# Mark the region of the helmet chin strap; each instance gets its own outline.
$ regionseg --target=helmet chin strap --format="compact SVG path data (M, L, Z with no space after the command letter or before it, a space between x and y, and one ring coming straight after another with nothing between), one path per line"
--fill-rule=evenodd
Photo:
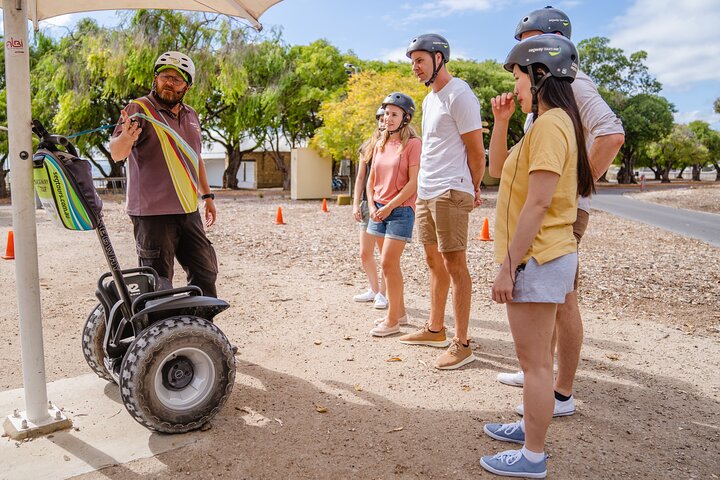
M403 120L398 128L394 130L387 130L387 126L385 128L388 132L389 135L391 135L398 132L406 125L411 121L407 118L409 116L406 114L403 115Z
M545 73L536 83L534 73L532 69L532 64L528 68L531 85L532 102L532 106L533 122L536 120L539 114L538 111L538 93L547 78L552 75L549 73Z
M426 82L424 82L425 86L428 87L434 83L441 67L443 63L441 61L440 65L437 65L436 58L435 54L438 52L432 52L431 57L432 57L433 67L433 73L429 80Z

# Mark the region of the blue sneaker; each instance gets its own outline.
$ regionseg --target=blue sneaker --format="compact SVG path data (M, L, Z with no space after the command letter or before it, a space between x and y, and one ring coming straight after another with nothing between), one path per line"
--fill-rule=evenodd
M520 444L524 444L525 440L525 433L521 427L521 421L518 422L506 424L493 423L487 424L483 427L484 432L489 436L497 440L517 443Z
M480 463L483 468L492 473L503 476L531 478L545 478L547 474L547 456L540 462L535 463L530 461L523 455L521 450L509 450L497 454L493 456L484 456L480 458Z

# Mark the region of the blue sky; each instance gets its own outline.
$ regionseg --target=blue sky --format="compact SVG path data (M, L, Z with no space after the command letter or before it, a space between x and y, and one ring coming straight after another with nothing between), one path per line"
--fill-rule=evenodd
M354 2L343 0L284 0L267 11L260 19L265 28L282 27L284 41L293 44L306 44L323 37L344 52L351 50L362 59L403 59L405 48L411 39L419 33L435 32L444 35L450 42L452 55L476 60L493 59L502 61L514 44L513 33L518 20L530 11L549 4L534 0L425 0L388 2L377 0ZM594 36L610 37L612 46L622 48L627 54L642 49L648 52L647 66L664 86L662 94L677 107L676 122L685 123L699 118L709 122L720 131L720 116L712 112L712 103L720 94L720 0L563 0L551 4L566 11L573 23L573 38L575 42ZM41 22L41 28L49 28L53 25L73 25L81 15L72 15ZM95 15L102 23L111 24L117 22L113 13Z

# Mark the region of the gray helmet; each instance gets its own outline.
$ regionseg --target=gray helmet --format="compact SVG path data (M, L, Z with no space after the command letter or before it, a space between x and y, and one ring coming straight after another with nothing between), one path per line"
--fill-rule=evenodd
M515 31L515 39L520 40L523 33L530 31L540 31L544 33L559 33L570 40L572 28L569 17L562 11L551 6L548 6L541 9L535 10L520 20Z
M415 106L414 102L411 97L403 93L399 92L395 92L386 96L382 104L383 109L388 105L394 105L402 109L408 117L404 123L408 123L414 115L415 110Z
M413 39L406 50L406 56L411 59L411 53L415 51L425 51L430 53L441 52L445 64L450 61L450 50L448 41L443 37L437 34L423 34Z
M549 75L560 78L568 78L574 80L578 71L579 57L576 47L570 40L562 36L553 34L542 34L525 39L514 46L505 60L504 68L511 73L515 64L525 67L535 64L541 64L547 67Z
M376 112L376 119L377 119L385 114L384 105L380 107L379 107L377 111Z

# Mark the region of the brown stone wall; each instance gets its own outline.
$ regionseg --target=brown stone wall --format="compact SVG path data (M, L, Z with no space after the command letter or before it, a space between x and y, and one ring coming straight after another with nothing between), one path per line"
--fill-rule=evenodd
M243 155L243 161L254 161L256 164L255 168L256 188L270 188L283 186L283 175L282 171L278 169L272 155L268 152L251 152ZM280 152L288 169L290 168L290 152Z

